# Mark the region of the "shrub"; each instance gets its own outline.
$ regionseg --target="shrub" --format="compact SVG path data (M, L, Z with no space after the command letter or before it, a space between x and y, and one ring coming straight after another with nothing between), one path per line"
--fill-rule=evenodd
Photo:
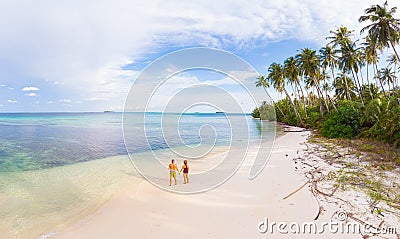
M332 112L325 121L322 128L322 133L325 137L334 138L352 138L357 135L360 131L360 116L359 109L354 103L348 102L344 102L340 108L339 108L337 114L336 112Z
M275 109L273 105L268 104L265 102L263 102L259 109L260 113L260 118L264 120L266 120L275 121L276 119Z
M306 124L307 128L315 128L319 129L322 128L323 123L323 119L319 111L311 111L308 118L307 117Z
M257 106L252 112L251 114L253 118L260 118L260 114L259 109Z

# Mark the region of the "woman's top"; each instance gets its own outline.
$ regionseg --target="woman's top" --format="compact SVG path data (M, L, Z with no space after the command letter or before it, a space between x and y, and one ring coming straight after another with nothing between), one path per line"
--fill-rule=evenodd
M189 169L187 165L186 164L184 170L183 168L183 173L188 173L189 171Z

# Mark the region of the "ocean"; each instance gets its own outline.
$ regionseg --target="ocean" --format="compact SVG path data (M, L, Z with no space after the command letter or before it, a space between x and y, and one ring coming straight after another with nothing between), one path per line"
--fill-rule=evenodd
M0 113L0 234L0 238L33 238L58 230L93 212L113 195L125 187L130 187L141 180L128 157L123 135L123 114L115 112L98 113ZM208 146L223 147L228 147L233 141L257 143L262 137L275 138L275 124L254 119L249 115L205 113L189 113L182 115L171 113L127 113L131 119L129 127L145 127L146 138L129 135L129 153L136 158L145 159L154 151L162 152L185 146ZM227 117L234 120L246 118L248 128L235 131L236 135L232 138L232 126ZM169 123L178 117L179 123ZM146 117L144 125L139 119ZM172 134L167 133L172 131L180 133Z

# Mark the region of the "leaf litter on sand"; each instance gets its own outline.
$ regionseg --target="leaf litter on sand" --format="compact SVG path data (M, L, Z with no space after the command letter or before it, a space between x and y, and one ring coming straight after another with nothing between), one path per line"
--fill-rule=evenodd
M377 153L370 149L375 146L368 147L358 142L345 144L313 135L309 137L308 142L304 143L302 150L298 152L298 156L293 161L296 172L304 174L308 181L282 199L287 199L308 185L311 192L318 204L318 210L314 219L317 220L324 214L331 215L331 218L335 217L336 213L341 210L345 211L347 215L347 221L358 222L361 226L370 225L372 229L393 228L400 229L400 192L399 188L400 176L400 171L396 160L391 160L387 156L382 157ZM386 234L368 233L360 231L361 238L400 238L398 232L391 234ZM389 155L394 153L396 155L398 149L389 149ZM359 149L366 148L367 152Z

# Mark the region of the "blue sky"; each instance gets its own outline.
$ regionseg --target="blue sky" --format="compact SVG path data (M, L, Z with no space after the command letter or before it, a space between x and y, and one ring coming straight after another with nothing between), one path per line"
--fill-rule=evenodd
M306 47L318 49L326 43L325 38L336 26L345 25L358 32L361 26L357 21L365 8L380 2L372 1L348 1L344 0L332 1L291 0L285 1L219 1L212 4L198 1L61 1L7 1L2 1L0 13L0 112L94 111L113 110L119 111L123 109L126 96L137 75L150 63L164 54L187 47L202 46L221 49L234 53L248 62L261 74L266 74L266 66L274 61L281 62L288 57L296 54L299 49ZM200 82L208 80L205 73L187 72L181 80L185 81L186 77L197 78ZM391 0L388 5L399 6L400 2ZM247 111L252 106L245 105ZM278 97L273 91L273 97Z

